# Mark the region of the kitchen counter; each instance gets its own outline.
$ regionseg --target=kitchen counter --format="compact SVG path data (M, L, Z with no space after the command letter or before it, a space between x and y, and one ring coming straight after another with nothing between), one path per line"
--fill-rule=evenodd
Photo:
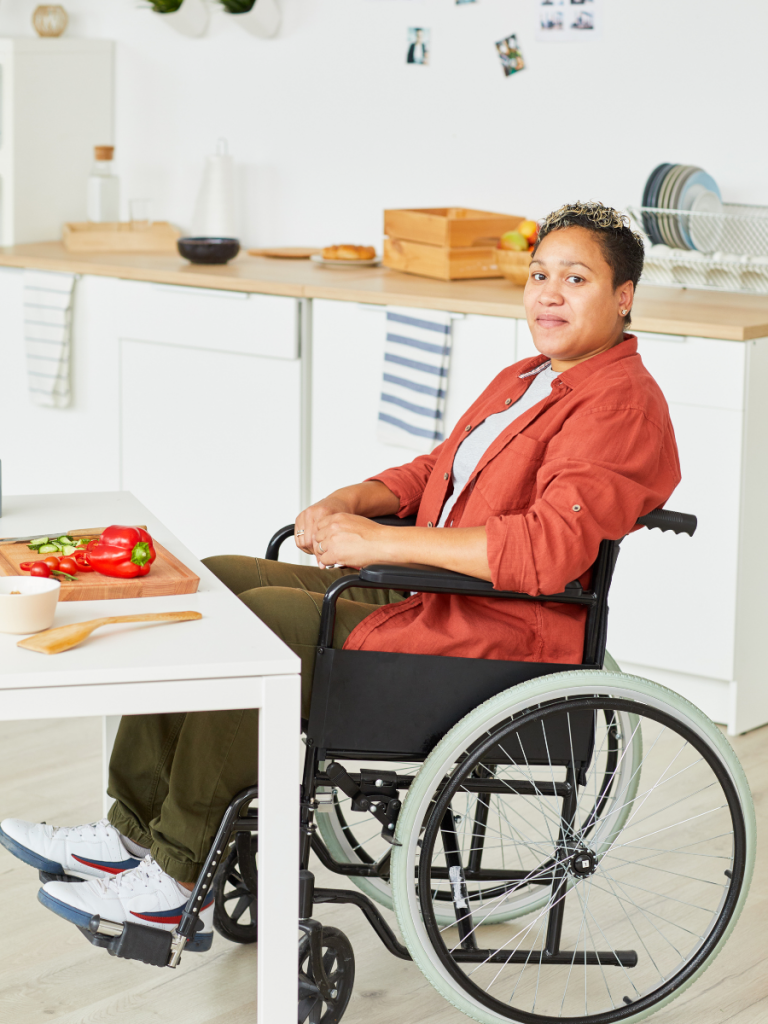
M326 269L307 260L282 260L242 255L225 266L195 266L175 255L137 254L79 254L68 252L60 242L46 242L0 248L0 266L76 273L174 285L305 298L326 299L380 305L398 305L500 317L524 318L523 289L498 279L444 282L379 268ZM768 296L640 286L633 311L633 331L744 341L768 336Z

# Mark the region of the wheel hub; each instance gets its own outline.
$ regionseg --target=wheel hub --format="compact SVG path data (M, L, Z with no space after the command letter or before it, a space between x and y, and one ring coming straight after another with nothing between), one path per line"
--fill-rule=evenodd
M571 857L569 863L569 868L572 874L580 878L585 878L595 873L597 866L597 859L594 853L590 849L583 848L576 851Z

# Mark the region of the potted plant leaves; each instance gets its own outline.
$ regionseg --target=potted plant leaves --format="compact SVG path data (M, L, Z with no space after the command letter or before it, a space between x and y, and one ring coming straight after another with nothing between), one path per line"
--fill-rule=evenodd
M182 34L191 37L199 37L205 34L209 23L210 11L207 0L150 0L150 6L153 11L164 16L164 22Z
M280 11L275 0L218 0L228 14L236 16L237 24L252 34L262 38L270 38L276 35L280 27L281 19Z

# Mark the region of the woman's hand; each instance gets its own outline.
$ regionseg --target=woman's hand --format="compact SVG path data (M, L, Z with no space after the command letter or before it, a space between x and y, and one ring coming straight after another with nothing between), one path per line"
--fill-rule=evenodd
M308 554L316 554L316 542L317 528L320 521L334 515L343 514L351 514L357 517L394 514L399 510L400 501L385 485L378 481L367 481L340 489L300 513L295 520L295 538L297 546Z
M380 525L362 516L341 512L328 515L318 521L315 530L315 542L314 553L320 566L344 565L357 568L380 561L387 561L388 539L394 528Z
M295 539L297 547L309 554L316 554L316 539L318 523L332 516L351 512L350 503L337 493L325 498L301 512L295 522Z

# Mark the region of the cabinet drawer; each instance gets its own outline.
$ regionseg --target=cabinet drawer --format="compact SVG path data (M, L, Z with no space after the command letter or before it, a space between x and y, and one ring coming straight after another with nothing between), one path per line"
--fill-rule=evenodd
M743 409L744 378L746 351L746 343L730 341L656 334L638 333L639 351L644 363L659 384L668 402L735 410Z
M189 287L158 285L140 282L121 282L120 337L218 351L285 359L298 359L298 300L288 297Z

